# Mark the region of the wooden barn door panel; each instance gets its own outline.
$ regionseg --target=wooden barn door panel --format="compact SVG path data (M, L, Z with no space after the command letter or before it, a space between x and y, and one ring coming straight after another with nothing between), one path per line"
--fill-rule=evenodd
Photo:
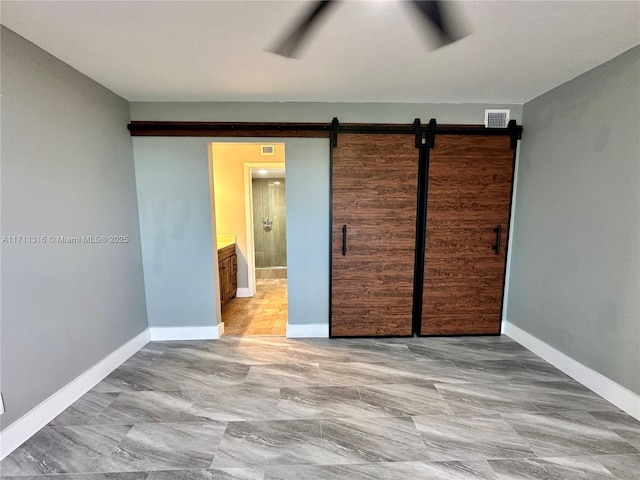
M468 334L496 334L500 332L500 326L513 167L513 152L510 147L510 139L505 136L469 136L437 135L435 148L430 151L427 202L427 224L422 315L420 335ZM498 255L493 247L498 233L494 231L498 225L502 226L500 249Z
M415 148L415 137L411 135L385 134L339 134L337 147L332 149L332 240L331 313L330 336L394 336L412 335L412 308L416 215L417 172L419 150ZM343 255L343 228L346 224L346 255Z

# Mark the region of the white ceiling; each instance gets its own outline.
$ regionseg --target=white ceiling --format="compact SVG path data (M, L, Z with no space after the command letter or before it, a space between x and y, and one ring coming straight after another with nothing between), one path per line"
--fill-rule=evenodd
M432 52L429 47L430 32L416 18L412 7L395 1L345 1L336 6L301 53L301 59L287 59L265 51L306 6L306 1L62 1L2 1L1 15L3 24L130 101L265 101L493 103L523 103L603 63L640 43L640 1L581 1L559 2L535 1L460 1L452 5L471 34L458 42Z

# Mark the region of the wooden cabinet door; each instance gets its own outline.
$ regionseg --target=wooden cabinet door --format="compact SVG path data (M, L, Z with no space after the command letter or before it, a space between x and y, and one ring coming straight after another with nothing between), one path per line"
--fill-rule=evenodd
M235 254L230 257L230 278L231 276L230 285L230 292L231 298L235 296L237 292L237 255Z
M231 290L230 282L231 280L229 259L227 258L220 261L219 264L220 293L222 305L226 304L230 298L230 288Z
M415 239L419 148L415 148L414 135L382 134L339 134L337 147L332 149L332 251L330 336L412 336L412 305L415 251Z
M420 335L471 334L498 334L500 329L507 242L509 223L514 154L508 136L478 136L436 135L435 148L430 151L427 191L427 225L422 314ZM501 230L499 252L495 250L499 225Z

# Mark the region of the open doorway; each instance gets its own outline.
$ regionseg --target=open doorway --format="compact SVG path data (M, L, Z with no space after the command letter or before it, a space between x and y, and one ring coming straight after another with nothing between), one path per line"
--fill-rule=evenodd
M226 317L223 311L223 320L228 327L228 333L232 335L236 329L239 334L252 335L285 335L287 319L287 275L286 220L286 188L285 169L264 165L246 165L250 172L250 184L248 188L251 197L247 204L247 218L252 219L251 226L253 237L249 244L248 249L253 243L253 276L255 283L252 309L256 313L247 315L240 302L238 311L242 316L237 323L230 313Z
M227 251L218 249L218 269L221 300L221 312L225 335L277 335L282 336L286 335L288 308L287 290L286 201L286 180L284 158L284 144L236 143L212 143L216 233L219 246L226 245ZM226 288L234 280L229 280L229 269L234 264L227 259L233 248L227 245L231 241L235 242L237 288L234 294Z
M287 279L286 238L286 204L285 191L286 187L285 170L280 168L271 169L263 168L252 168L251 173L251 210L250 214L253 219L253 244L256 280L265 279Z

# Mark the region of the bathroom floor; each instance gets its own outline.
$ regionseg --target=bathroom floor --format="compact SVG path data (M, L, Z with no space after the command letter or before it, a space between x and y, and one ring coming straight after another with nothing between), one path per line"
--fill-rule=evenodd
M278 335L282 336L286 335L287 313L287 279L269 279L256 279L256 295L251 298L234 298L222 308L222 317L225 327L224 335Z

